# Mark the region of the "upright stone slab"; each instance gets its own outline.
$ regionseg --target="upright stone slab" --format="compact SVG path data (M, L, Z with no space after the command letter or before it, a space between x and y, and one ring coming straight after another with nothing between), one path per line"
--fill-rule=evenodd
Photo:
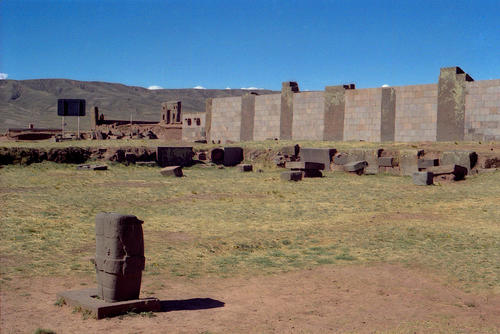
M330 165L335 154L336 154L337 150L333 148L300 148L300 161L314 162L324 164L323 170L330 170Z
M465 133L465 109L466 81L475 81L459 67L450 67L446 68L441 68L438 84L437 119L436 141L460 141L464 139Z
M425 172L414 172L412 175L412 179L414 184L417 185L431 185L433 184L433 180L434 174L431 172L423 171Z
M242 96L241 116L240 139L242 141L252 141L253 139L254 128L255 108L255 94L250 94L248 95Z
M418 160L420 155L422 155L422 151L416 150L400 150L399 160L399 164L400 170L401 175L410 176L414 173L419 171L418 168Z
M136 216L113 213L99 213L96 217L96 223L95 227L96 235L96 249L95 266L96 270L98 287L97 292L99 296L107 302L114 302L135 299L139 297L142 275L145 263L142 223Z
M194 153L192 147L157 147L156 156L157 161L158 165L162 167L171 166L191 166L193 163L193 159Z
M381 113L381 130L380 137L382 142L391 141L395 141L395 121L396 99L396 93L394 88L384 87L382 90Z
M225 147L224 150L224 163L223 161L224 166L235 166L239 164L243 161L244 157L243 150L241 147Z
M475 167L476 163L477 163L478 157L477 153L473 151L446 151L442 153L441 160L441 165L458 165L466 168L468 173L470 173L471 169Z
M207 142L211 142L211 135L212 107L213 102L212 98L207 98L205 102L205 130Z
M293 111L293 94L300 91L297 82L282 82L281 101L280 124L280 140L292 140Z
M304 173L300 171L285 171L287 172L282 172L280 175L281 180L286 181L301 181Z
M354 84L351 85L329 86L325 86L324 99L324 129L323 140L328 141L343 141L345 109L345 89L354 89Z

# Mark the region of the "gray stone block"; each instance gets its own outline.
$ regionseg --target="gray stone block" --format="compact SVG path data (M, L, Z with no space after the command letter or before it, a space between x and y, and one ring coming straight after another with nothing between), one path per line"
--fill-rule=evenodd
M439 159L418 159L417 162L418 168L421 169L425 169L430 167L439 166Z
M354 162L351 162L344 165L344 170L348 172L355 172L361 174L368 165L369 164L365 161L358 161Z
M349 157L347 153L339 153L334 156L334 164L339 165L345 165L347 162L348 164L348 159Z
M461 166L466 168L469 173L472 168L474 168L478 160L478 156L476 152L472 151L446 151L442 153L441 162L442 165L449 165L453 164Z
M292 162L288 161L285 165L286 168L294 170L324 170L326 166L322 163L305 161L300 161Z
M155 167L157 165L155 161L140 161L136 162L137 167L138 166L153 167Z
M282 172L280 175L281 180L286 181L298 181L302 180L303 176L303 172L299 171L285 171L287 172Z
M431 172L426 171L424 172L414 172L412 176L413 182L416 185L431 185L433 184L433 180L434 174Z
M109 168L105 165L101 165L87 164L77 165L77 170L106 170Z
M169 166L160 170L161 175L166 176L171 176L182 177L183 175L182 167L178 166Z
M427 168L427 171L431 172L436 176L444 175L449 174L453 174L454 176L454 180L461 180L465 178L465 177L468 173L467 168L464 167L459 165L451 164L450 165L446 165L431 167Z
M393 167L394 160L393 157L379 157L378 159L378 163L379 167Z
M321 177L323 176L321 170L315 169L305 169L304 171L304 175L302 175L306 178L310 178Z
M418 172L418 163L419 155L420 157L423 153L424 152L417 150L401 150L400 153L399 161L400 171L402 175L409 176L413 175L413 173Z
M300 160L303 161L321 163L325 165L322 169L326 170L330 170L330 164L337 150L333 148L300 148Z

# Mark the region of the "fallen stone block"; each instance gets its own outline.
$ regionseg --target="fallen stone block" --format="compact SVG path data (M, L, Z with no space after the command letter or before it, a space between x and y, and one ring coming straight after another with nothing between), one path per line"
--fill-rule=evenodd
M222 164L224 161L224 150L220 148L215 148L210 151L210 161L216 164Z
M334 156L334 164L339 165L344 165L348 163L348 154L346 153L339 153Z
M430 167L439 166L439 159L419 159L418 158L417 163L419 170L421 169L425 169Z
M321 170L315 169L306 169L302 172L304 173L303 177L308 178L323 177Z
M237 165L239 166L239 170L242 172L251 172L253 170L253 166L250 164L239 164L241 165Z
M244 158L243 153L243 148L239 147L225 147L224 150L224 157L223 162L224 166L235 166L242 162Z
M364 170L368 165L369 164L365 161L358 161L354 162L351 162L344 165L344 170L347 172L351 172L359 174L362 174Z
M125 153L125 161L129 164L134 164L136 161L137 157L135 153L134 153L129 152Z
M300 160L303 161L320 163L324 165L323 170L330 170L330 165L334 157L337 150L333 148L300 148Z
M182 177L183 175L182 167L180 166L169 166L160 170L160 173L164 176L171 176Z
M389 156L385 157L379 157L378 159L378 163L379 167L393 167L394 165L393 166L394 161L393 157Z
M453 174L454 176L454 180L463 180L468 173L467 168L463 167L463 166L451 164L451 165L436 166L427 168L427 171L431 172L436 176L444 175L449 174L447 175Z
M474 168L478 160L478 156L476 152L472 151L446 151L442 153L441 160L441 165L453 165L451 164L458 165L464 167L469 171Z
M414 172L412 176L413 182L416 185L431 185L433 184L433 180L434 174L431 172L426 171L422 172Z
M106 170L109 168L105 165L95 165L87 164L77 165L77 170Z
M285 167L289 169L296 170L324 170L326 166L322 163L306 161L297 161L295 162L286 162Z
M298 181L302 180L303 176L303 172L299 171L285 171L287 172L282 172L280 176L281 180L286 181Z

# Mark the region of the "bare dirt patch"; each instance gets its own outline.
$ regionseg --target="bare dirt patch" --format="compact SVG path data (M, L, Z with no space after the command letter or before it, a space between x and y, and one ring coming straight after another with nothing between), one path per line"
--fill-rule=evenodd
M23 279L11 281L4 285L1 294L1 333L29 333L40 327L49 328L59 333L95 333L103 330L109 333L203 333L301 333L348 332L371 333L376 331L389 332L453 332L459 331L466 333L497 332L500 327L500 295L492 296L468 294L448 285L440 277L415 269L409 269L399 265L381 264L368 266L327 266L270 276L225 279L209 278L190 280L152 276L144 280L143 289L163 300L164 312L156 313L154 317L130 316L102 320L84 319L67 306L59 307L54 305L56 292L61 290L85 288L94 285L92 277L80 278L51 278Z

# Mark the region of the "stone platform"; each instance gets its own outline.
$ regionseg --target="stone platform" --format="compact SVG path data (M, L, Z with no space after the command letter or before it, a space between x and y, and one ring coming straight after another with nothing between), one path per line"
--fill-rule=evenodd
M63 298L68 305L80 307L85 310L91 311L96 317L98 319L120 315L132 311L137 313L144 312L157 312L161 310L160 300L154 297L137 299L110 303L94 297L97 296L97 289L93 288L94 289L89 289L66 291L58 293L57 297Z

